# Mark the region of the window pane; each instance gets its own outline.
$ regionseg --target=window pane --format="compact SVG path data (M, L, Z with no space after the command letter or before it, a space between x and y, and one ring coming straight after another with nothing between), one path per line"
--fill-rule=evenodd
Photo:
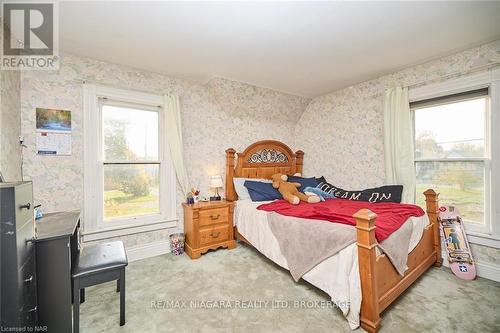
M104 165L104 219L117 218L159 213L159 164L140 164L136 165Z
M425 159L434 158L457 158L484 157L485 153L484 145L485 133L485 114L487 103L487 97L483 97L475 99L442 105L416 109L414 113L415 119L415 159L423 158Z
M464 220L475 223L484 224L484 162L416 162L416 192L417 204L425 207L425 199L422 193L427 189L431 188L440 194L439 198L440 204L455 205L459 209Z
M141 161L158 160L158 112L113 106L105 105L102 108L104 143L104 159L108 161Z

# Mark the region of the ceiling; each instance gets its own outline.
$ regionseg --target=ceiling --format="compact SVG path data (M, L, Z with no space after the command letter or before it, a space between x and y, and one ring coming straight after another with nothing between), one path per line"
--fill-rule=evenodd
M500 2L252 2L60 2L60 47L62 51L205 83L213 77L221 77L306 97L314 97L404 68L500 38Z

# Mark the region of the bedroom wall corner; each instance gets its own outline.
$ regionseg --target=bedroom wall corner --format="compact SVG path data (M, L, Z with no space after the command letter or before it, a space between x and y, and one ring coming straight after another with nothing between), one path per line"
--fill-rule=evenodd
M160 74L69 54L61 54L61 68L57 71L37 71L23 72L21 79L21 132L25 137L27 147L24 151L25 165L24 169L25 179L33 179L35 201L42 204L43 211L48 212L83 208L83 104L82 87L83 81L94 84L158 94L170 93L179 94L182 114L184 150L190 185L199 187L205 196L210 196L209 175L225 173L225 149L231 146L237 149L243 149L251 143L264 139L276 139L293 145L295 124L307 105L308 99L225 79L215 78L204 84L173 78ZM72 111L72 156L37 156L35 146L35 111L36 107L64 109ZM163 229L154 231L130 234L119 238L140 258L146 253L161 253L164 249L162 243L174 229ZM178 220L177 229L183 229L183 218L180 204L185 200L185 195L177 185L177 210Z
M487 44L419 65L415 66L318 97L312 100L297 123L295 129L295 138L301 138L301 147L306 153L306 160L304 164L305 175L323 175L334 184L344 188L356 189L384 185L385 177L383 142L383 96L387 88L397 86L409 86L413 84L428 84L442 81L451 76L458 77L473 71L481 71L497 65L500 52L500 39ZM492 272L497 272L496 267L500 267L500 249L481 245L472 244L472 252L478 262Z
M210 193L207 176L216 174L225 175L225 150L231 147L240 152L250 144L260 140L271 139L282 141L293 147L295 125L309 102L309 99L243 83L221 78L213 78L205 84L193 86L190 94L183 95L183 120L185 129L183 133L186 163L189 169L189 177L193 184L201 188L202 193Z
M7 181L17 181L21 180L21 159L22 155L21 147L19 143L19 136L21 135L20 88L20 72L12 70L2 70L0 73L0 87L1 91L0 98L0 170Z

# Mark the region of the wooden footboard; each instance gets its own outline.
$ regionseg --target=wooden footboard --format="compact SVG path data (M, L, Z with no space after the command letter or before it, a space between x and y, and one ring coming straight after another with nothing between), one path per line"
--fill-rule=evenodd
M403 277L399 275L387 257L383 254L378 256L376 252L377 242L375 238L375 227L376 214L366 209L359 210L354 216L356 220L359 269L362 293L361 316L361 326L369 332L377 332L381 325L380 315L386 308L432 265L441 266L441 257L439 227L437 216L438 208L438 194L430 189L423 193L426 198L426 209L430 223L424 230L422 238L419 243L408 256L408 269Z

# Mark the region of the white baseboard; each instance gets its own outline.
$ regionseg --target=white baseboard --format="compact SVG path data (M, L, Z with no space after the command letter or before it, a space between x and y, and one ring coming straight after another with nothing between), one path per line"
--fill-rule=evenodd
M495 264L491 263L479 262L475 262L477 276L488 279L498 282L500 282L500 265ZM442 254L443 262L443 266L448 267L450 266L448 261L446 252L443 251Z
M500 282L500 265L489 263L476 262L477 275L484 278L492 280L498 282Z
M160 240L162 241L151 242L153 243L144 244L132 247L126 249L128 260L130 262L147 258L161 255L165 254L170 253L170 244L169 240Z

